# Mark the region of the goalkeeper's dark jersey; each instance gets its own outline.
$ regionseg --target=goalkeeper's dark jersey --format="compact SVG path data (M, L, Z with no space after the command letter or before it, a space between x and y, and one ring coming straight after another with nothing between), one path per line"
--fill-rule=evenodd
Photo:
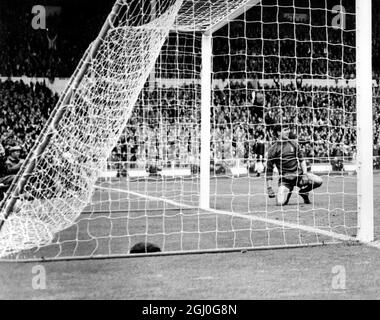
M299 164L303 159L303 155L298 144L294 141L287 141L277 141L272 144L268 151L268 155L267 166L266 170L267 180L271 180L273 176L273 170L275 165L279 173L280 177L295 178L298 174L302 174Z

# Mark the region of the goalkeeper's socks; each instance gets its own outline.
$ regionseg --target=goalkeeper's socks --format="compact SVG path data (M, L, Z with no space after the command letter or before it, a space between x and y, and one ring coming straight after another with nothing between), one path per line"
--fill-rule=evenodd
M287 196L287 198L285 202L284 201L284 205L287 205L291 197L292 193L292 191L290 191Z

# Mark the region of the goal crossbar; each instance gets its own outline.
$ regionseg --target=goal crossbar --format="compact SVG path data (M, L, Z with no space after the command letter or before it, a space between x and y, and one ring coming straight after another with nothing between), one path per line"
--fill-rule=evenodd
M199 31L207 35L209 35L220 29L231 21L239 16L259 3L262 0L237 0L232 3L222 0L214 0L210 1L206 0L197 1L195 5L193 0L184 0L183 4L179 12L174 26L173 31L182 31L186 32L193 31ZM218 12L223 12L223 14L218 14ZM192 19L191 23L189 23L189 19Z

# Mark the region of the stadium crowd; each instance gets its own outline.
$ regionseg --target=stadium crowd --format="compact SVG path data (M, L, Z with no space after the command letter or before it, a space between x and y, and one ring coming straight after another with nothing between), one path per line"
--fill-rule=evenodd
M295 133L306 157L318 162L329 162L338 157L350 162L355 156L356 127L355 104L355 89L348 87L323 87L299 86L298 91L292 83L281 87L274 85L256 89L236 81L229 87L222 89L217 88L213 91L212 126L212 158L216 161L253 160L258 156L256 149L257 143L268 143L276 138L276 129L280 123L293 123ZM186 85L180 90L165 87L163 90L145 91L138 101L138 107L134 109L133 119L125 130L114 156L119 155L118 161L128 161L128 154L136 152L139 159L178 159L189 154L197 154L200 143L199 96L200 90L193 85ZM375 144L378 145L379 133L375 126ZM376 115L375 123L380 123L380 118Z
M50 113L58 100L58 95L54 93L42 83L31 84L29 85L21 81L15 81L8 80L4 81L0 81L0 143L7 149L16 146L22 146L21 156L25 157L27 153L31 148L43 127Z
M239 79L243 77L253 78L272 77L280 74L285 78L292 78L295 74L312 76L316 78L337 77L353 78L355 74L355 34L353 30L354 15L346 14L346 31L329 27L323 28L333 16L331 12L319 9L309 10L308 1L297 8L297 14L301 15L305 12L309 17L295 25L289 18L293 13L288 6L264 5L262 10L250 10L245 15L245 21L237 19L216 32L214 42L214 67L215 77L223 79L228 78ZM70 77L88 45L96 36L112 4L102 0L95 6L90 5L85 1L81 4L74 0L66 1L62 12L47 12L47 28L35 30L30 25L33 15L30 10L34 2L29 0L12 0L12 5L5 5L8 0L4 0L0 13L0 76L56 77ZM197 34L195 38L186 33L172 36L172 40L164 47L161 59L164 66L158 74L162 77L191 77L196 67L195 59L200 57L200 38ZM378 55L380 29L376 24L373 29L375 74L380 69ZM380 10L375 4L374 17L379 14ZM180 44L181 48L174 53L174 44ZM352 12L352 8L346 7L347 14ZM265 0L263 4L272 0Z
M88 1L80 1L66 0L61 11L54 11L54 6L46 6L46 28L36 29L32 28L31 23L34 15L31 11L32 7L36 5L36 1L26 0L3 0L0 4L0 75L16 77L20 76L35 77L46 77L52 80L56 77L70 77L87 47L96 36L99 31L112 3L105 1L99 1L95 7Z
M333 162L336 157L349 161L355 157L356 124L355 101L355 89L347 87L313 87L306 85L300 85L297 91L293 84L265 86L260 89L245 85L241 82L236 82L222 89L215 88L213 92L212 125L212 158L215 162L222 161L235 163L236 159L245 162L254 160L258 156L256 148L258 143L267 144L275 139L277 124L293 122L296 135L306 157L318 162ZM145 89L138 100L130 120L111 156L111 162L129 162L136 166L144 166L148 161L170 164L184 164L196 161L200 146L200 88L193 84L184 86L180 89L166 88L151 90ZM21 157L25 157L32 146L58 99L58 95L53 93L43 84L26 84L21 81L15 82L8 80L0 83L0 142L7 151L16 146L22 146ZM374 156L380 156L380 88L374 87Z
M0 201L4 192L21 166L22 162L33 145L46 122L48 117L58 100L58 95L54 93L43 84L39 83L28 85L21 81L14 82L10 80L0 81Z

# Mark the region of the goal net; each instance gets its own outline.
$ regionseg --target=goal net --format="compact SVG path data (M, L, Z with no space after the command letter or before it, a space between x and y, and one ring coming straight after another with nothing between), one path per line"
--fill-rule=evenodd
M356 49L355 1L342 1L337 5L334 1L262 0L118 0L96 40L90 45L44 129L1 205L0 222L0 257L14 259L61 259L96 257L133 256L136 243L146 251L147 244L153 244L161 254L301 246L356 240L359 228L358 209L356 73ZM269 199L266 183L268 148L283 138L279 133L288 124L310 172L323 180L323 185L309 193L310 204L305 204L296 186L287 205L276 205L276 199ZM282 167L274 171L274 192L278 190L277 183Z

